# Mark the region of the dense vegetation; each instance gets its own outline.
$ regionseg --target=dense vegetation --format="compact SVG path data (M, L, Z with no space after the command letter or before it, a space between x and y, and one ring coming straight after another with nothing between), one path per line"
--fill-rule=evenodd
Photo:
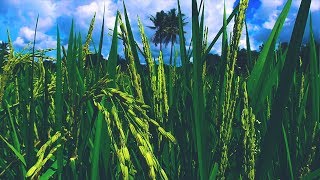
M35 50L34 46L22 52L15 52L8 32L8 43L1 44L0 65L0 179L20 179L29 178L36 179L61 178L80 179L274 179L315 179L320 177L320 120L320 79L319 46L316 46L312 31L312 25L307 22L311 0L302 0L290 42L277 47L277 41L292 2L288 0L277 20L269 37L259 53L251 51L247 32L247 49L238 50L240 37L243 27L248 32L245 19L248 0L241 0L228 18L224 12L223 25L214 40L209 40L204 23L205 5L202 0L199 7L196 0L192 0L192 49L187 52L184 28L184 22L179 3L177 8L178 32L171 31L179 35L180 53L172 53L173 65L181 58L181 66L165 65L161 51L159 57L154 57L151 52L149 38L145 35L143 23L139 20L141 39L134 39L125 5L123 13L118 12L113 30L111 50L107 61L101 55L104 33L104 20L102 25L100 41L96 52L89 52L95 17L91 22L85 41L71 26L67 51L61 44L59 29L57 26L57 56L53 58L44 54L53 49ZM209 54L219 37L222 37L222 56ZM301 48L305 26L310 26L309 43ZM227 25L234 18L232 37L228 37ZM121 60L118 54L119 48L124 48L125 60ZM147 65L141 65L139 57L143 57ZM136 41L142 41L143 49L138 47ZM118 41L123 42L123 46L118 48ZM176 42L170 39L172 45Z

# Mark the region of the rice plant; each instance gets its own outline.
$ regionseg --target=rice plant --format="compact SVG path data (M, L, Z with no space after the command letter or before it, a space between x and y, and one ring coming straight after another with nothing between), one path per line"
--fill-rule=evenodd
M67 51L61 43L59 27L57 25L57 43L55 49L35 50L37 24L35 24L34 41L23 50L19 52L14 49L9 32L7 42L0 51L0 179L179 179L320 179L320 120L320 48L313 35L312 18L309 13L311 0L302 0L295 23L290 42L286 48L277 47L278 40L293 0L287 0L262 50L256 55L252 54L246 19L246 12L249 0L240 0L228 18L224 9L223 25L212 40L208 36L208 28L203 20L206 10L205 1L192 0L192 40L185 39L184 15L177 0L179 31L179 51L169 58L181 59L181 66L166 65L162 51L155 57L150 48L151 38L146 35L143 21L138 18L140 38L134 38L125 3L123 12L117 12L112 33L112 41L108 59L101 57L105 25L104 19L101 27L96 27L94 13L85 38L71 24ZM246 30L246 55L245 72L237 71L239 41L240 41L242 29ZM212 67L210 60L210 52L221 36L222 52L219 62ZM94 28L101 28L100 39L97 52L89 52ZM302 44L305 26L310 26L309 42L306 46ZM120 66L118 52L122 47L127 64ZM235 21L231 34L227 31L227 27L231 21ZM53 50L57 53L55 57L49 57L44 54ZM139 63L143 58L146 62L146 66ZM186 48L189 42L192 46L191 51ZM142 41L142 48L136 45Z

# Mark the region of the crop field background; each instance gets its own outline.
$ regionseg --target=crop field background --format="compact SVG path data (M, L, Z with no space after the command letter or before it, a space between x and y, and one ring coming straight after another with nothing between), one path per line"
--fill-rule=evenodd
M107 61L102 57L105 23L104 19L101 27L95 26L96 15L94 14L86 36L80 36L72 21L67 47L61 44L60 25L56 28L57 41L56 48L40 50L35 48L38 20L35 26L33 42L24 51L15 51L9 32L7 43L2 42L0 51L0 179L202 179L320 179L320 47L315 40L313 32L312 20L310 9L311 0L302 0L295 21L290 41L279 45L278 40L293 1L288 0L278 16L271 33L259 52L251 50L249 33L246 34L246 49L238 50L243 29L247 32L246 13L249 1L241 0L228 17L224 8L223 25L214 39L209 39L207 27L203 20L206 9L205 2L192 0L192 15L189 19L192 26L192 42L186 41L184 26L186 22L178 0L176 23L177 27L167 27L163 32L171 32L178 35L179 54L171 48L170 64L165 63L163 53L155 57L150 49L151 39L145 32L146 25L138 18L140 39L134 37L124 1L122 12L118 11L112 31L112 41ZM94 52L89 51L94 28L100 28L100 41L95 44ZM220 39L222 43L221 56L215 57L209 52ZM306 27L310 28L308 44L302 42ZM166 37L160 32L151 40L161 42ZM232 33L228 33L227 27L230 22L234 22ZM149 27L157 30L157 16L151 16L156 27ZM124 51L124 59L118 55L119 51ZM55 52L54 56L46 56L47 52ZM173 40L169 38L166 43L173 44ZM176 65L177 59L181 59L181 65ZM140 63L142 59L147 63L144 65ZM137 41L143 42L139 47Z

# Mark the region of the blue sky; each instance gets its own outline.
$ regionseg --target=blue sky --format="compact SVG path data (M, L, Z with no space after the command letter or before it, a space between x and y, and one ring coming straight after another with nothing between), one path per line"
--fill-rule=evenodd
M33 41L33 37L36 19L38 12L40 17L38 27L36 48L52 48L56 46L56 27L58 23L63 43L66 46L72 19L74 19L77 32L80 32L85 37L89 27L90 21L94 13L97 13L93 39L97 46L99 38L104 4L106 8L105 22L107 27L105 31L105 35L103 50L103 55L107 56L109 51L111 38L108 34L113 27L116 11L119 10L123 13L122 0L0 0L0 41L7 41L7 34L6 30L9 29L11 39L16 49L20 49L26 46L29 42ZM249 6L247 13L247 19L250 38L251 36L251 45L255 50L266 40L272 28L286 1L287 0L251 0ZM141 18L144 26L152 25L148 17L159 11L163 10L167 11L178 6L175 0L125 0L135 38L141 46L141 41L137 24L137 15ZM215 36L222 24L223 6L224 0L211 0L206 2L205 22L209 29L209 42ZM294 0L291 9L285 23L283 31L280 36L280 42L290 41L290 35L292 31L295 19L301 0ZM313 0L311 7L311 11L313 19L315 38L320 41L320 30L319 26L320 18L320 0ZM187 41L190 41L191 33L191 0L181 0L182 11L186 15L188 23L186 27L187 34L186 35ZM227 14L231 13L233 8L239 0L226 0L226 6ZM219 41L213 48L213 53L219 53L221 44ZM158 55L159 47L152 46L152 50L155 57ZM240 44L241 48L245 46L245 33L244 31ZM153 33L149 28L145 27L147 35L151 38ZM304 40L307 41L309 32L307 28ZM169 47L164 52L165 56L169 55ZM228 28L231 33L232 28L232 23ZM120 55L122 50L119 50Z

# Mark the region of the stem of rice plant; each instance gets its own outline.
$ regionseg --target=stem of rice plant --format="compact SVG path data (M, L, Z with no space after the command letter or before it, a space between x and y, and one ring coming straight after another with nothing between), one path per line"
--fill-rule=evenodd
M209 174L208 171L208 162L205 158L208 156L206 148L207 141L206 140L206 135L207 131L206 131L205 127L207 127L204 116L205 111L204 110L204 99L202 81L202 63L201 54L202 50L201 43L200 35L201 38L199 24L198 16L199 18L199 13L197 8L197 4L196 0L192 0L192 28L193 50L193 88L192 95L193 99L194 119L195 126L196 144L198 156L199 169L200 175L200 179L203 180L208 179Z

